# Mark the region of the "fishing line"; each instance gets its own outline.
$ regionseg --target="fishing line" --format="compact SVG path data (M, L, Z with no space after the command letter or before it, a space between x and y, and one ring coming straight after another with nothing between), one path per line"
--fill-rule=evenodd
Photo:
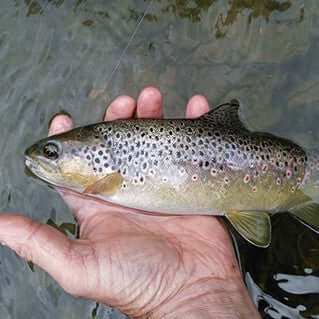
M148 5L143 14L141 18L138 22L126 45L121 54L117 63L113 69L108 80L104 89L105 92L107 89L114 75L118 69L120 65L122 60L126 53L138 30L143 20L150 10L153 0L150 0Z

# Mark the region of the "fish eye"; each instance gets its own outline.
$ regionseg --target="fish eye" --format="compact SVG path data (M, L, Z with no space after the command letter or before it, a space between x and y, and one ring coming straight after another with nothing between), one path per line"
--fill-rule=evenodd
M56 159L58 158L60 153L60 149L61 149L58 143L51 141L44 145L43 149L43 153L47 158L52 159Z

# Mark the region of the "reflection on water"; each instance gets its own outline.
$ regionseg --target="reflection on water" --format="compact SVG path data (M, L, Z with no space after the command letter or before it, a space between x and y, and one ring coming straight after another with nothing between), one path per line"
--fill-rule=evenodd
M101 120L105 109L105 103L121 93L136 96L145 85L158 86L164 94L165 113L166 117L183 117L185 104L190 96L197 93L205 94L214 106L234 98L240 99L248 125L252 128L277 134L308 148L318 148L319 90L318 1L234 0L230 1L216 0L155 0L140 26L109 86L109 78L132 33L149 2L142 0L109 1L64 0L6 0L1 2L0 19L0 123L1 131L0 146L3 151L0 159L1 171L0 202L1 212L20 213L38 220L56 225L69 235L73 232L74 219L55 191L37 183L24 173L23 152L26 146L46 135L49 119L58 111L71 113L77 126ZM319 238L317 234L287 214L278 214L272 218L273 228L273 241L269 249L257 249L237 239L243 271L252 296L264 318L318 318ZM35 265L33 274L28 265L7 248L1 247L0 318L24 318L27 312L31 318L91 318L125 318L120 313L88 301L69 296L46 274Z
M243 270L245 274L247 284L255 302L264 318L319 318L319 309L318 305L319 291L319 255L315 253L319 246L319 236L310 229L288 214L276 214L272 219L273 229L272 245L266 250L259 250L247 245L239 239L239 250L241 255Z

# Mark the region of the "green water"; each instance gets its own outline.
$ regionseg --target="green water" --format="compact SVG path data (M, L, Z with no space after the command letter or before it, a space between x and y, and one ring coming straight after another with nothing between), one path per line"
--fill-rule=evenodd
M143 86L157 86L164 95L165 117L183 117L186 102L193 94L204 94L213 106L237 97L241 102L245 121L250 128L271 132L290 139L305 147L318 148L319 92L319 2L315 0L300 1L250 0L168 0L164 1L154 0L125 54L117 71L111 75L136 26L149 2L141 0L103 1L66 0L5 0L1 2L0 19L0 168L0 212L19 213L43 222L51 221L56 224L75 223L71 214L56 192L26 175L24 170L23 153L26 147L47 134L48 123L55 113L65 111L71 114L77 126L102 120L106 104L121 93L136 97ZM264 318L319 318L319 236L286 213L273 216L273 242L269 249L257 249L237 238L236 242L244 277L253 299ZM93 302L73 297L64 292L51 277L34 265L33 273L27 264L6 247L0 247L0 318L59 318L91 318L96 306ZM100 305L95 318L125 318L117 311Z

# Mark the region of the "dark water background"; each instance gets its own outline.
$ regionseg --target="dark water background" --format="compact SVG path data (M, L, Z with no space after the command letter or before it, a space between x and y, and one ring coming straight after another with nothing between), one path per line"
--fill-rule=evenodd
M100 0L3 0L0 9L0 212L23 214L45 223L50 219L54 224L70 223L72 233L73 217L57 193L26 175L24 170L23 155L25 147L47 134L48 123L54 114L63 110L71 114L77 126L102 120L106 104L119 94L137 95L144 86L157 86L164 93L165 117L182 117L188 98L197 93L207 96L212 106L237 97L241 101L246 122L250 128L271 132L290 139L305 147L319 147L319 2L315 0L300 1L252 0L153 0L149 12L144 18L117 71L110 81L111 73L149 2L141 0L106 1ZM286 213L273 216L273 241L269 249L257 249L237 238L237 244L244 276L252 297L264 318L319 318L319 236ZM95 310L95 303L68 295L44 272L35 265L33 273L28 264L7 248L0 247L0 318L93 318L96 311L96 318L125 318L117 311L101 305Z

